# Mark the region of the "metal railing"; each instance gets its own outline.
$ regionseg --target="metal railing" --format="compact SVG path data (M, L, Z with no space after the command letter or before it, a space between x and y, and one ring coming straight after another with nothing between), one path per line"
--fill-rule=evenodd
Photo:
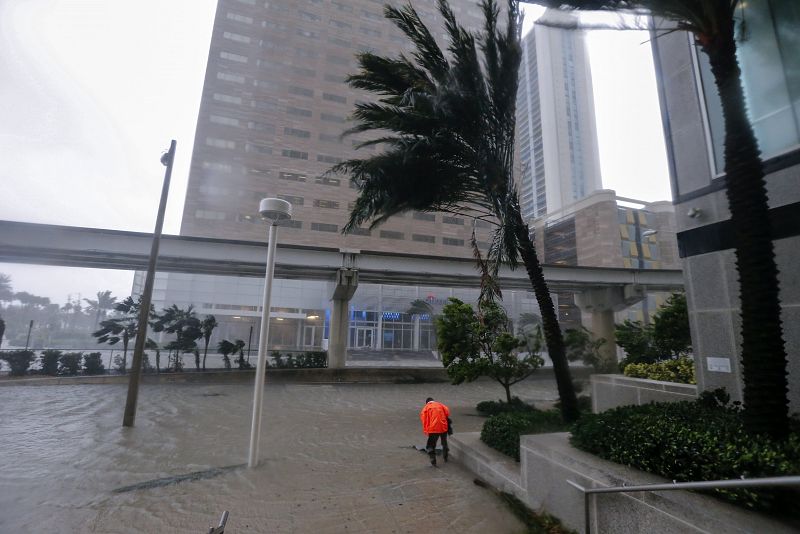
M585 526L584 533L591 534L590 502L592 495L604 493L626 493L642 491L663 491L709 489L763 487L800 486L800 476L785 476L783 477L771 477L747 479L718 480L710 481L680 482L627 486L618 486L595 488L586 488L570 480L565 480L568 484L581 491L584 496L584 516Z

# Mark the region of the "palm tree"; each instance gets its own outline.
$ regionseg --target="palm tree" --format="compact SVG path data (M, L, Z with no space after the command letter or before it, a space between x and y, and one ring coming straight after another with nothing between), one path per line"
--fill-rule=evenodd
M6 302L14 300L14 293L12 289L11 281L11 277L3 273L0 273L0 302Z
M92 336L98 339L98 343L107 343L112 346L121 341L123 345L123 373L127 363L127 352L130 341L135 338L138 332L138 318L141 301L141 295L138 300L134 301L133 297L129 296L121 302L116 304L114 308L118 315L106 320L101 321L99 330L92 333ZM151 305L151 318L153 315L153 309Z
M531 237L530 230L522 217L513 172L517 83L520 59L518 2L509 0L506 29L498 28L499 8L494 0L483 0L484 28L476 35L459 26L446 0L437 2L449 39L448 58L411 5L400 8L385 7L385 14L414 44L413 56L383 57L367 52L358 56L360 72L348 78L349 85L378 95L378 103L358 103L354 112L355 126L347 133L374 132L379 136L358 146L385 144L385 152L363 159L352 159L335 166L330 172L348 173L359 194L344 230L349 231L368 221L373 228L394 215L410 210L458 213L491 222L496 226L488 254L494 267L503 261L513 268L521 258L532 284L542 314L547 347L554 366L564 419L571 421L578 417L577 402L554 306Z
M735 11L745 3L740 0L530 0L531 3L557 8L616 11L650 15L672 22L675 29L692 32L698 46L708 57L714 79L720 98L725 127L724 147L726 191L736 243L735 255L740 287L743 382L744 422L749 431L783 437L789 433L787 363L782 328L778 278L768 210L768 200L759 146L747 113L740 68L736 54Z
M206 358L211 335L213 331L218 325L214 315L208 315L201 321L200 326L204 343L204 350L202 364L202 369L206 370Z
M190 305L184 310L174 304L163 310L161 314L157 316L152 326L155 332L159 332L163 331L172 334L176 334L176 340L170 342L167 346L170 350L174 350L178 353L194 352L196 368L199 370L200 366L199 357L199 352L197 348L196 340L202 337L201 322L197 317L192 305Z
M84 298L83 300L88 304L86 311L88 313L95 313L95 319L94 326L96 327L101 317L105 318L107 311L112 309L117 301L116 297L112 297L110 289L105 291L97 292L97 300Z
M240 369L246 369L251 368L251 365L244 360L244 354L243 350L246 345L245 341L240 339L236 339L234 343L235 348L233 352L238 351L239 355L238 364Z

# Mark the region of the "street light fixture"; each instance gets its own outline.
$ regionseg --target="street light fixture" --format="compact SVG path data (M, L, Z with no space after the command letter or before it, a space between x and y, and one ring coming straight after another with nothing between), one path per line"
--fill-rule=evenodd
M269 329L269 319L271 304L271 293L274 270L277 235L277 224L291 218L292 208L290 203L284 200L276 198L266 198L261 200L259 210L260 214L269 223L268 246L265 279L265 284L262 307L262 320L259 339L259 350L256 371L254 397L248 465L249 469L255 467L258 462L258 455L265 375Z

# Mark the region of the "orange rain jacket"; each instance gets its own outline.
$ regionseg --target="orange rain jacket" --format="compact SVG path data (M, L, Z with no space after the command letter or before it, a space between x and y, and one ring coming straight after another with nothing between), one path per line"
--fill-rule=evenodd
M423 408L420 413L420 417L423 427L423 432L428 435L446 433L448 430L448 419L450 412L448 407L441 403L434 401L429 401Z

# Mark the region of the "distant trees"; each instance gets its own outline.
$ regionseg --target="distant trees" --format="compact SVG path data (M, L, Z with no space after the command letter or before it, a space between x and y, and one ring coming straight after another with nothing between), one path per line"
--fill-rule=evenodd
M107 312L113 308L117 301L116 297L112 297L110 290L96 292L97 299L83 299L87 304L87 313L94 313L95 316L94 327L96 327L102 316L103 320L107 316Z
M136 301L130 296L114 306L114 310L119 314L107 320L102 321L98 330L92 333L92 336L98 339L98 343L107 343L112 346L122 341L123 347L122 369L124 373L127 366L127 352L130 341L135 338L138 332L138 317L141 304L141 295ZM154 308L151 304L150 317L154 317Z
M183 364L181 354L194 352L196 369L200 369L199 352L196 341L204 335L201 326L201 322L197 317L193 306L189 305L185 310L174 304L162 310L161 314L157 315L152 324L154 332L164 332L176 335L176 339L167 344L166 348L174 355L172 368L176 371L182 370Z

